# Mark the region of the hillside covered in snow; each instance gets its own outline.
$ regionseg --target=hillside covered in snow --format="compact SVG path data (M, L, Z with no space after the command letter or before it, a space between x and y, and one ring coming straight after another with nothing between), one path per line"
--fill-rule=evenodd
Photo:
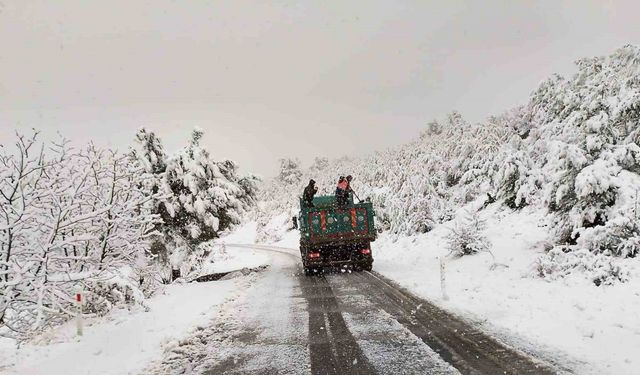
M299 196L310 179L316 180L322 194L333 194L339 176L354 175L352 186L360 198L371 199L376 210L379 239L372 245L375 270L410 290L466 318L508 343L528 343L528 351L580 374L633 373L637 366L634 353L640 342L640 296L638 292L640 280L640 47L626 46L605 57L588 58L577 61L577 72L569 78L554 76L541 83L532 93L528 103L472 125L455 111L442 120L430 121L415 142L360 158L317 158L311 166L303 169L297 159L283 159L279 176L265 184L258 207L258 239L267 242L279 240L296 248L298 236L291 230L290 217L297 214ZM441 283L441 263L446 264L446 293Z
M586 58L577 62L577 72L570 78L554 76L541 83L527 104L475 124L465 121L461 114L453 112L444 119L432 121L414 142L362 158L318 159L304 170L295 159L282 160L281 174L263 190L261 219L265 225L273 212L287 212L287 217L296 212L298 198L309 179L316 179L323 194L331 194L339 176L349 174L355 177L353 186L359 196L373 200L377 211L379 231L394 236L408 236L431 231L437 226L453 219L457 210L477 200L484 201L483 208L495 203L505 210L520 210L525 207L545 213L551 230L547 239L547 253L539 271L542 276L553 278L580 269L586 269L595 283L625 282L629 275L611 259L635 258L640 250L640 80L640 48L626 45L607 57Z

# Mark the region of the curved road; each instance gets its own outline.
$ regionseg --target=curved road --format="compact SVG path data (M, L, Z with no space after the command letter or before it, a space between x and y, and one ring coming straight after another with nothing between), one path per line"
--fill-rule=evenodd
M350 273L333 273L308 277L301 272L297 251L263 246L250 247L279 252L273 255L273 264L249 290L246 296L226 307L217 325L203 329L171 352L151 373L204 374L413 374L556 374L549 366L501 343L441 309L408 293L374 272Z

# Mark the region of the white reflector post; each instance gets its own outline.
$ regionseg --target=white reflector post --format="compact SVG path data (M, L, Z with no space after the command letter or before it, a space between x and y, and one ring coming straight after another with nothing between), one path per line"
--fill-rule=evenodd
M82 306L84 302L84 297L82 289L78 286L75 290L75 301L77 308L77 315L76 319L77 327L77 335L82 337L83 333L83 319L82 315L83 313Z
M445 301L449 299L449 298L446 292L445 277L445 263L443 258L440 258L440 265L441 281L441 285L442 297Z

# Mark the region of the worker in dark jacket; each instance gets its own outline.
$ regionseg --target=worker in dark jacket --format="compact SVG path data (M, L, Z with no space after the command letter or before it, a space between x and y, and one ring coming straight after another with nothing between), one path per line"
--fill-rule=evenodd
M346 178L347 185L345 190L347 194L352 193L353 191L350 184L352 180L353 179L351 175L348 175Z
M341 176L338 182L335 195L336 197L336 202L337 204L342 206L346 205L348 198L349 181L343 176Z
M315 180L311 179L308 184L305 188L303 194L303 202L306 207L314 207L313 200L314 197L318 189L315 185Z

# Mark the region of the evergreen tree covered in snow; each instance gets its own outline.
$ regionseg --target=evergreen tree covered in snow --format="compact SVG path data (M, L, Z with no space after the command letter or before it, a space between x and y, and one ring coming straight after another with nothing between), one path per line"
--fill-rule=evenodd
M219 233L240 222L241 217L246 210L255 203L258 178L252 175L244 177L238 176L236 164L229 160L218 162L214 161L208 151L200 145L204 133L197 128L193 131L188 145L171 156L165 155L160 141L153 132L142 129L137 134L138 147L134 152L146 168L154 177L154 182L149 188L149 193L157 191L163 196L156 201L156 212L163 218L158 230L165 235L155 245L156 252L175 269L183 269L188 272L193 262L199 257L194 251L199 244L217 237Z
M160 140L153 131L149 131L145 128L141 128L136 135L136 141L138 144L138 149L133 150L133 154L137 157L138 162L142 163L146 173L159 174L166 172L167 163L166 165L167 155Z
M166 181L174 197L167 206L170 216L163 218L168 226L175 230L179 236L196 243L215 238L218 232L227 228L232 224L239 222L241 205L238 199L242 191L239 186L228 179L222 172L220 166L227 168L224 163L220 164L213 161L207 151L200 147L201 131L195 130L188 146L178 152L167 160Z
M280 161L280 167L279 178L282 183L288 185L293 185L297 184L301 181L302 173L300 169L300 160L293 158L281 158Z

